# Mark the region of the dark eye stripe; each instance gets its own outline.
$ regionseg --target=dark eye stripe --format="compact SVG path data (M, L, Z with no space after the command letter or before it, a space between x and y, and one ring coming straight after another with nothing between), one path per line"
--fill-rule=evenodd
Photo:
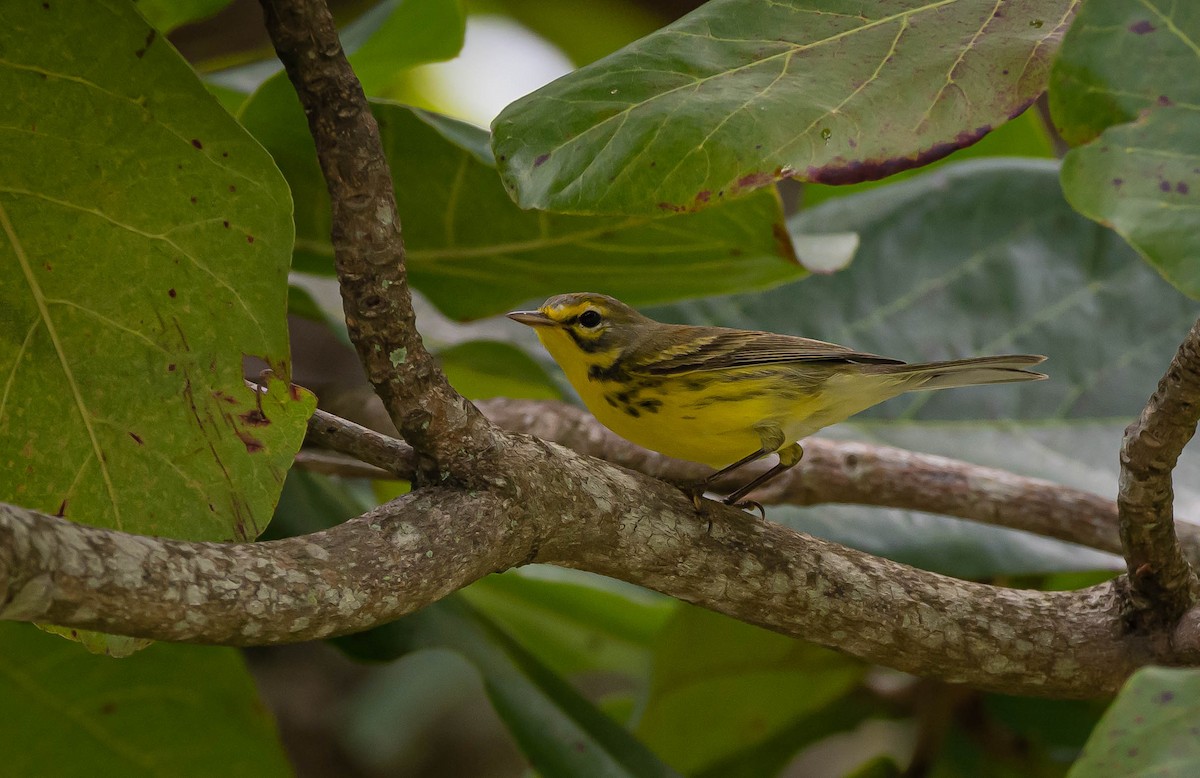
M579 348L583 351L589 353L594 353L600 351L603 347L599 338L587 339L583 337L571 326L567 326L565 330Z

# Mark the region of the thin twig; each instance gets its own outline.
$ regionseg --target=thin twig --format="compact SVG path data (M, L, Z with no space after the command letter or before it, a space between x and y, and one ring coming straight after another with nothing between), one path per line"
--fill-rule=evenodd
M307 472L351 478L392 480L398 478L395 474L343 454L311 449L302 449L294 458L294 467ZM408 476L401 480L407 480L412 476Z
M1200 416L1200 323L1198 319L1184 339L1139 418L1127 428L1120 455L1121 467L1118 496L1120 534L1130 577L1133 604L1140 621L1159 618L1171 624L1197 602L1198 590L1197 580L1181 549L1173 512L1172 472L1184 447L1193 436Z

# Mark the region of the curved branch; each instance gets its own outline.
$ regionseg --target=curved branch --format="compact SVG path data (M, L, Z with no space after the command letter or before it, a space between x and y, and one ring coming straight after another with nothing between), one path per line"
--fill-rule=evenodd
M443 470L465 479L473 476L468 452L492 450L496 441L494 429L450 386L417 332L406 273L405 255L390 172L375 121L359 83L344 54L331 16L323 0L261 0L270 37L304 108L332 203L332 241L349 334L370 379L398 430L422 456L417 460L422 480L438 483Z
M1173 511L1174 497L1171 474L1184 447L1195 433L1200 414L1200 323L1199 319L1189 331L1137 421L1127 428L1121 451L1121 471L1118 496L1120 534L1132 585L1133 603L1143 616L1159 617L1172 624L1192 607L1200 594L1196 578L1180 546Z
M1077 592L1018 591L965 582L914 569L806 536L715 503L705 503L701 512L675 487L531 438L514 437L507 453L515 468L504 494L429 487L330 530L301 538L253 544L189 543L96 529L16 508L0 508L0 615L160 639L243 645L291 642L361 630L411 612L490 572L531 561L554 563L618 577L780 632L833 647L905 671L1015 693L1084 697L1114 692L1134 667L1152 661L1171 663L1182 648L1165 639L1123 634L1116 582Z
M917 453L887 446L813 438L805 442L806 455L799 465L753 496L763 504L817 505L826 503L857 504L933 512L977 522L1021 530L1118 554L1122 552L1114 501L1041 479L1029 478L944 457ZM532 434L589 455L674 483L694 483L712 472L706 466L671 459L622 440L581 409L559 402L497 399L478 403L485 415L505 430ZM310 420L309 441L351 455L406 479L411 476L412 452L404 443L320 411ZM1189 559L1200 560L1200 526L1182 523L1177 528ZM744 474L717 484L721 487L735 487ZM746 472L762 470L766 463L749 467Z

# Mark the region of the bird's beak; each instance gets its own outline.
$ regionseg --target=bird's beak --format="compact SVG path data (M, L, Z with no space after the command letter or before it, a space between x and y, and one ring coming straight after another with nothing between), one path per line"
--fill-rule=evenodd
M556 325L555 321L539 311L515 311L507 314L508 318L526 325L535 327Z

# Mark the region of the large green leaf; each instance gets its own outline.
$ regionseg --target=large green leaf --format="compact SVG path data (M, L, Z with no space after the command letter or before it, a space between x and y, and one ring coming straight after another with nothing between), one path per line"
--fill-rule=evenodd
M1133 121L1144 109L1174 105L1200 111L1200 4L1175 0L1088 0L1065 37L1051 76L1050 102L1056 125L1064 138L1074 145L1094 140L1108 126Z
M510 105L493 123L495 152L507 186L520 205L573 213L646 213L696 210L790 177L806 181L845 183L874 179L939 158L980 138L988 130L1022 112L1042 91L1058 41L1079 0L900 0L892 2L713 0L677 22Z
M1069 202L1082 214L1113 228L1178 289L1195 298L1200 296L1200 111L1171 107L1152 110L1137 122L1108 128L1096 141L1071 151L1063 162L1062 185Z
M1013 160L960 163L897 185L834 201L797 215L794 226L858 231L863 241L858 258L847 270L764 292L682 304L655 312L660 318L802 334L912 361L1019 352L1046 354L1050 381L907 395L864 413L849 424L822 432L942 454L1114 496L1121 429L1136 416L1196 315L1195 305L1154 274L1119 237L1072 212L1058 191L1055 163ZM771 518L882 554L957 575L978 576L1108 566L1117 560L1042 538L920 514L842 506L821 506L810 509L771 508ZM1177 480L1180 515L1200 518L1200 462L1185 456Z
M1089 778L1096 776L1179 778L1195 775L1200 761L1200 733L1196 723L1200 715L1200 670L1148 667L1140 670L1130 678L1086 744L1084 752L1069 774L1072 778Z
M259 701L239 652L234 649L165 644L159 644L122 661L87 654L74 645L24 624L0 621L0 750L4 775L94 778L98 776L222 776L253 778L291 775L271 718Z
M676 775L621 726L604 714L490 621L458 597L453 596L399 621L356 635L338 639L336 643L354 657L371 660L392 659L412 651L433 648L446 648L459 652L478 668L494 707L538 772L550 778L653 776Z
M667 218L635 217L573 217L521 211L506 197L492 165L485 130L390 103L373 104L395 181L411 282L448 315L464 320L501 312L529 299L584 288L608 292L633 302L651 302L769 286L804 275L782 221L781 207L775 193L769 190L705 213ZM241 120L274 155L293 189L298 233L295 266L307 272L332 272L328 199L295 97L287 83L277 77L265 83L244 107ZM845 263L855 247L853 238L814 235L797 239L801 259L818 265Z
M754 744L765 741L798 718L821 709L856 686L866 668L856 660L833 651L767 631L700 608L680 607L656 641L650 692L636 732L667 762L691 774ZM697 737L697 727L703 727L703 737Z
M246 540L266 525L314 398L273 379L268 396L259 398L242 384L242 355L259 356L284 380L290 374L285 323L286 275L292 238L287 187L264 152L203 89L186 63L123 1L74 4L6 4L0 14L0 91L9 97L0 138L0 432L0 498L95 525L188 539ZM100 641L91 647L120 651Z
M286 185L263 150L211 99L176 52L139 18L129 3L118 1L69 8L62 4L6 4L0 15L0 90L10 98L0 145L0 375L4 375L0 444L7 463L0 470L0 493L8 500L101 526L190 539L249 539L265 526L292 455L298 447L312 400L275 381L260 410L242 380L242 355L260 356L286 379L289 361L285 325L286 277L292 234Z

